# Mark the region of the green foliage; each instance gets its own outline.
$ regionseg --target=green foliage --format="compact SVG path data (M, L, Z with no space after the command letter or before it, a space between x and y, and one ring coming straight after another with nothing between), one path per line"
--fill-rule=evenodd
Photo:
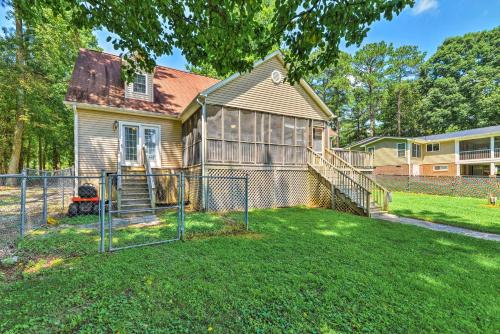
M29 13L20 9L10 14L23 19L22 33L23 39L21 43L12 28L6 27L0 37L0 102L2 135L0 139L0 153L2 164L0 170L5 172L11 151L16 118L16 110L20 102L17 93L21 89L24 99L22 105L24 113L21 117L25 122L20 167L45 168L57 168L72 165L73 115L63 104L64 97L79 47L97 47L97 42L90 30L76 30L69 19L71 13L66 12L56 15L50 9L42 7L29 8ZM20 64L16 61L22 49L25 61Z
M255 58L263 58L277 45L288 51L285 58L290 70L288 79L293 82L308 74L331 66L338 56L341 39L349 45L360 44L368 32L370 24L383 18L390 20L408 5L413 5L414 0L387 1L383 0L349 1L275 1L275 10L271 13L268 9L269 0L251 1L234 0L194 1L172 1L156 0L127 2L126 7L121 0L105 0L98 3L75 0L37 0L34 6L50 6L53 10L72 9L74 23L77 27L94 28L103 27L119 37L109 39L117 50L129 50L123 55L133 66L126 72L130 76L136 66L151 70L156 57L171 54L174 46L180 49L189 63L196 67L211 66L219 76L223 77L230 73L249 71ZM310 56L318 50L321 56L314 61ZM268 16L270 21L261 17ZM26 8L34 7L31 3Z
M395 192L393 195L393 201L390 206L390 211L398 215L416 218L449 225L457 226L479 231L495 233L500 234L500 207L488 205L488 199L484 199L435 195Z
M110 254L97 254L95 237L74 229L67 232L57 248L20 266L21 275L7 278L0 286L0 333L78 332L89 333L203 333L282 333L335 333L403 333L422 332L457 333L494 333L500 320L499 298L497 293L500 268L498 243L442 233L319 209L290 208L271 210L256 210L251 212L252 233L197 239L163 245L125 250ZM89 256L71 257L72 251L64 251L65 240L88 246Z
M500 38L500 26L492 30L466 34L466 35L447 39L428 60L422 70L422 82L421 80L423 98L421 111L425 116L425 124L434 132L441 132L458 129L465 129L500 124L500 72L499 52Z

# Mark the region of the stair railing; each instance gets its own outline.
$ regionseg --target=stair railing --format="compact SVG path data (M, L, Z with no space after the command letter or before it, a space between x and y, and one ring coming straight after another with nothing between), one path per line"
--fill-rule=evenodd
M389 210L388 209L389 201L390 194L388 190L377 182L363 173L358 169L353 166L348 162L335 153L327 149L325 152L325 158L328 162L348 175L366 188L369 189L372 195L372 200L380 207L385 211Z
M117 172L116 179L116 191L117 210L121 210L122 187L122 151L120 145L118 147Z
M148 187L148 191L150 199L152 209L155 209L156 203L155 179L153 174L152 171L151 165L147 154L147 150L145 145L143 145L142 148L142 153L146 176Z
M338 190L356 204L364 211L367 216L370 212L370 200L371 194L369 188L365 187L343 171L336 167L323 157L309 148L307 150L307 161L310 167L330 182L331 182L332 186Z

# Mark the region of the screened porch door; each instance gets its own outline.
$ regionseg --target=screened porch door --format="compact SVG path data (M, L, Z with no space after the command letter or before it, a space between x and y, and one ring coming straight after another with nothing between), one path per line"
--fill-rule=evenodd
M122 124L121 127L120 146L121 164L124 166L143 166L142 146L145 146L145 150L152 168L160 168L159 141L160 135L158 126L135 124Z

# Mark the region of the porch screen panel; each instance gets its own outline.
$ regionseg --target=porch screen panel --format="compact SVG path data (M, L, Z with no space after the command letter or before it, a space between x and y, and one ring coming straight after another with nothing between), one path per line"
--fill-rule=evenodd
M304 119L296 118L296 129L295 146L296 144L295 153L296 163L303 164L301 163L306 163L306 148L308 145L308 120Z
M256 133L255 129L256 117L256 113L252 111L248 111L240 110L240 123L241 159L242 162L251 163L255 162L255 139Z
M224 161L231 162L239 162L239 110L231 108L224 108L223 116L224 122L224 144L223 148L224 156Z
M288 164L293 164L295 161L295 150L294 146L295 142L295 118L291 117L284 117L284 155L284 162Z
M207 145L207 160L213 162L218 162L223 160L222 151L223 142L222 139L222 109L220 106L216 106L209 105L207 108L207 138L208 136Z

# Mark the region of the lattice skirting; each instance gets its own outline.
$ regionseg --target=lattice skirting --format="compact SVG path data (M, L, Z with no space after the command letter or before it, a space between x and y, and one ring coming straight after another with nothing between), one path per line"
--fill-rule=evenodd
M243 177L248 174L249 182L248 186L249 196L249 208L262 208L285 207L301 205L308 205L309 202L307 170L273 170L267 169L263 170L221 169L214 169L212 168L208 170L208 176L238 176ZM213 196L219 196L214 191Z

